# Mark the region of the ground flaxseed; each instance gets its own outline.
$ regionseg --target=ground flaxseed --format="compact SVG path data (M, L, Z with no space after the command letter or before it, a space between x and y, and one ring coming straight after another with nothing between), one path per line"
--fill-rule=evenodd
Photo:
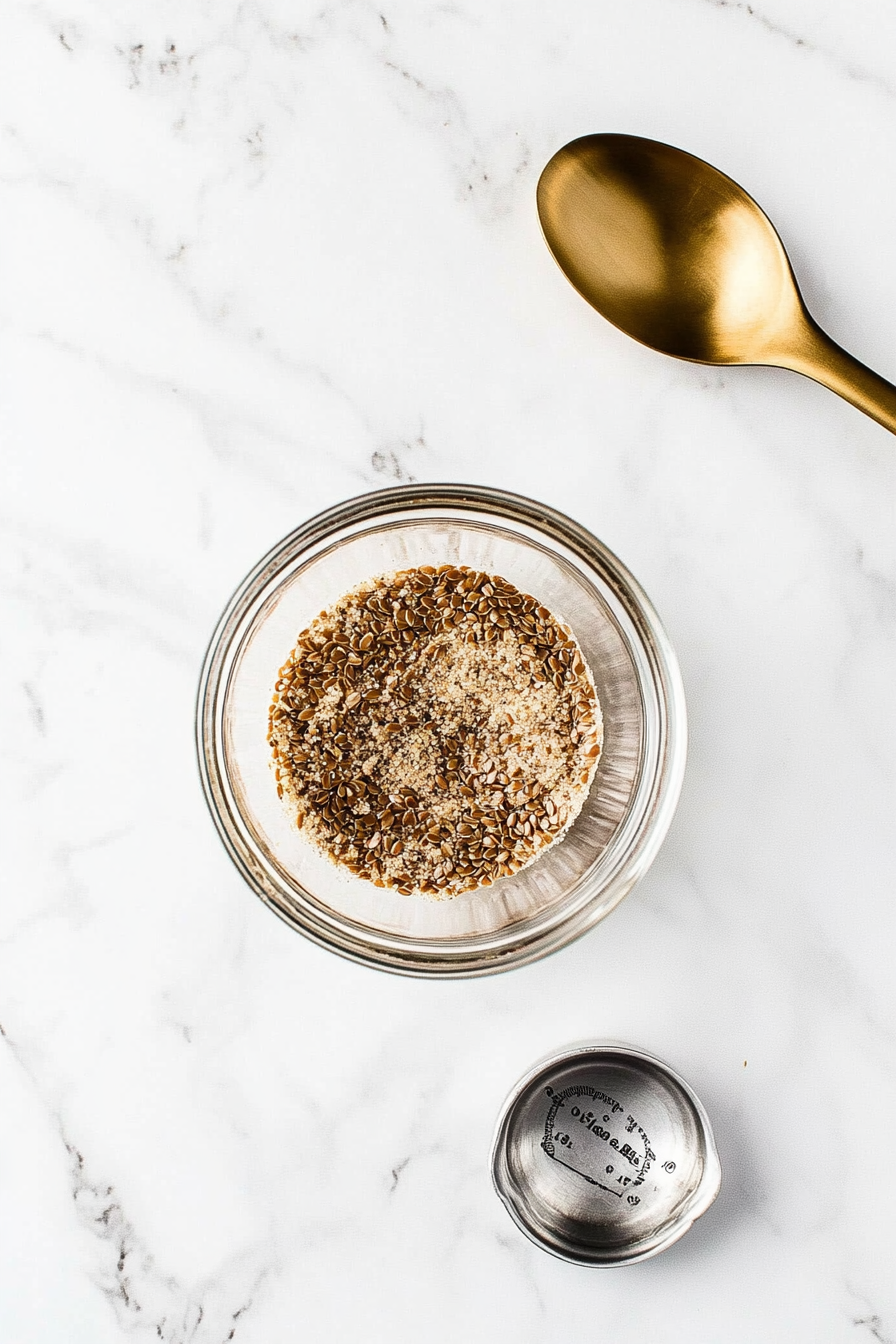
M602 748L602 719L593 680L573 634L534 599L501 578L465 567L422 566L370 580L319 615L303 633L279 674L270 711L269 733L278 791L306 836L332 859L374 884L445 899L487 885L526 866L567 828L584 803Z

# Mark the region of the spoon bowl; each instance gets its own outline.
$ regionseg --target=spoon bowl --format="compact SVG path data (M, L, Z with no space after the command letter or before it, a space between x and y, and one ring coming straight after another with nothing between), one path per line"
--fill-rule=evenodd
M537 187L538 212L547 244L567 277L583 297L615 326L649 347L675 357L714 365L757 364L789 368L817 380L896 433L896 389L833 343L807 312L782 241L764 211L737 183L699 158L664 143L618 133L583 136L560 149L545 167Z

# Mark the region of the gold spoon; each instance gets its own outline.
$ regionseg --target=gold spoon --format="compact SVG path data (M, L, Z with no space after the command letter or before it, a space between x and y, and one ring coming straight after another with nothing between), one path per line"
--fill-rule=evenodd
M896 388L836 345L808 314L779 235L757 203L731 179L698 158L660 142L622 134L597 134L576 139L559 150L546 165L537 187L538 212L548 246L566 276L588 302L617 327L644 344L666 354L703 363L771 365L791 369L822 383L896 434Z

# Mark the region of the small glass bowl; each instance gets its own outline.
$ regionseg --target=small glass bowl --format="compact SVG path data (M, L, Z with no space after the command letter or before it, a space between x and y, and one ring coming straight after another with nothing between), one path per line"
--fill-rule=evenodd
M486 487L416 484L364 495L316 516L285 538L253 570L232 598L215 631L203 666L197 705L197 753L207 801L225 846L248 883L289 925L330 949L362 963L406 974L451 977L480 975L524 964L569 943L609 913L648 869L670 824L681 786L686 752L686 720L682 684L673 650L646 596L617 558L583 528L542 504ZM277 795L267 739L268 712L277 675L301 632L320 611L365 580L382 573L424 564L462 565L503 576L571 626L592 670L604 717L604 749L584 808L568 832L529 867L488 887L443 902L377 888L329 861L302 838Z

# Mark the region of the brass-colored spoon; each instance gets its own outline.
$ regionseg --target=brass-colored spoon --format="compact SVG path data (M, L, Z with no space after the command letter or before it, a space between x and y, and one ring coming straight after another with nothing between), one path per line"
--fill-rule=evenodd
M731 179L698 158L661 142L620 134L598 134L580 138L559 149L544 169L537 188L538 211L547 244L566 276L587 301L613 324L644 344L666 354L703 363L769 365L792 369L822 383L896 434L896 388L841 349L817 326L805 307L784 248L773 225L755 201Z

